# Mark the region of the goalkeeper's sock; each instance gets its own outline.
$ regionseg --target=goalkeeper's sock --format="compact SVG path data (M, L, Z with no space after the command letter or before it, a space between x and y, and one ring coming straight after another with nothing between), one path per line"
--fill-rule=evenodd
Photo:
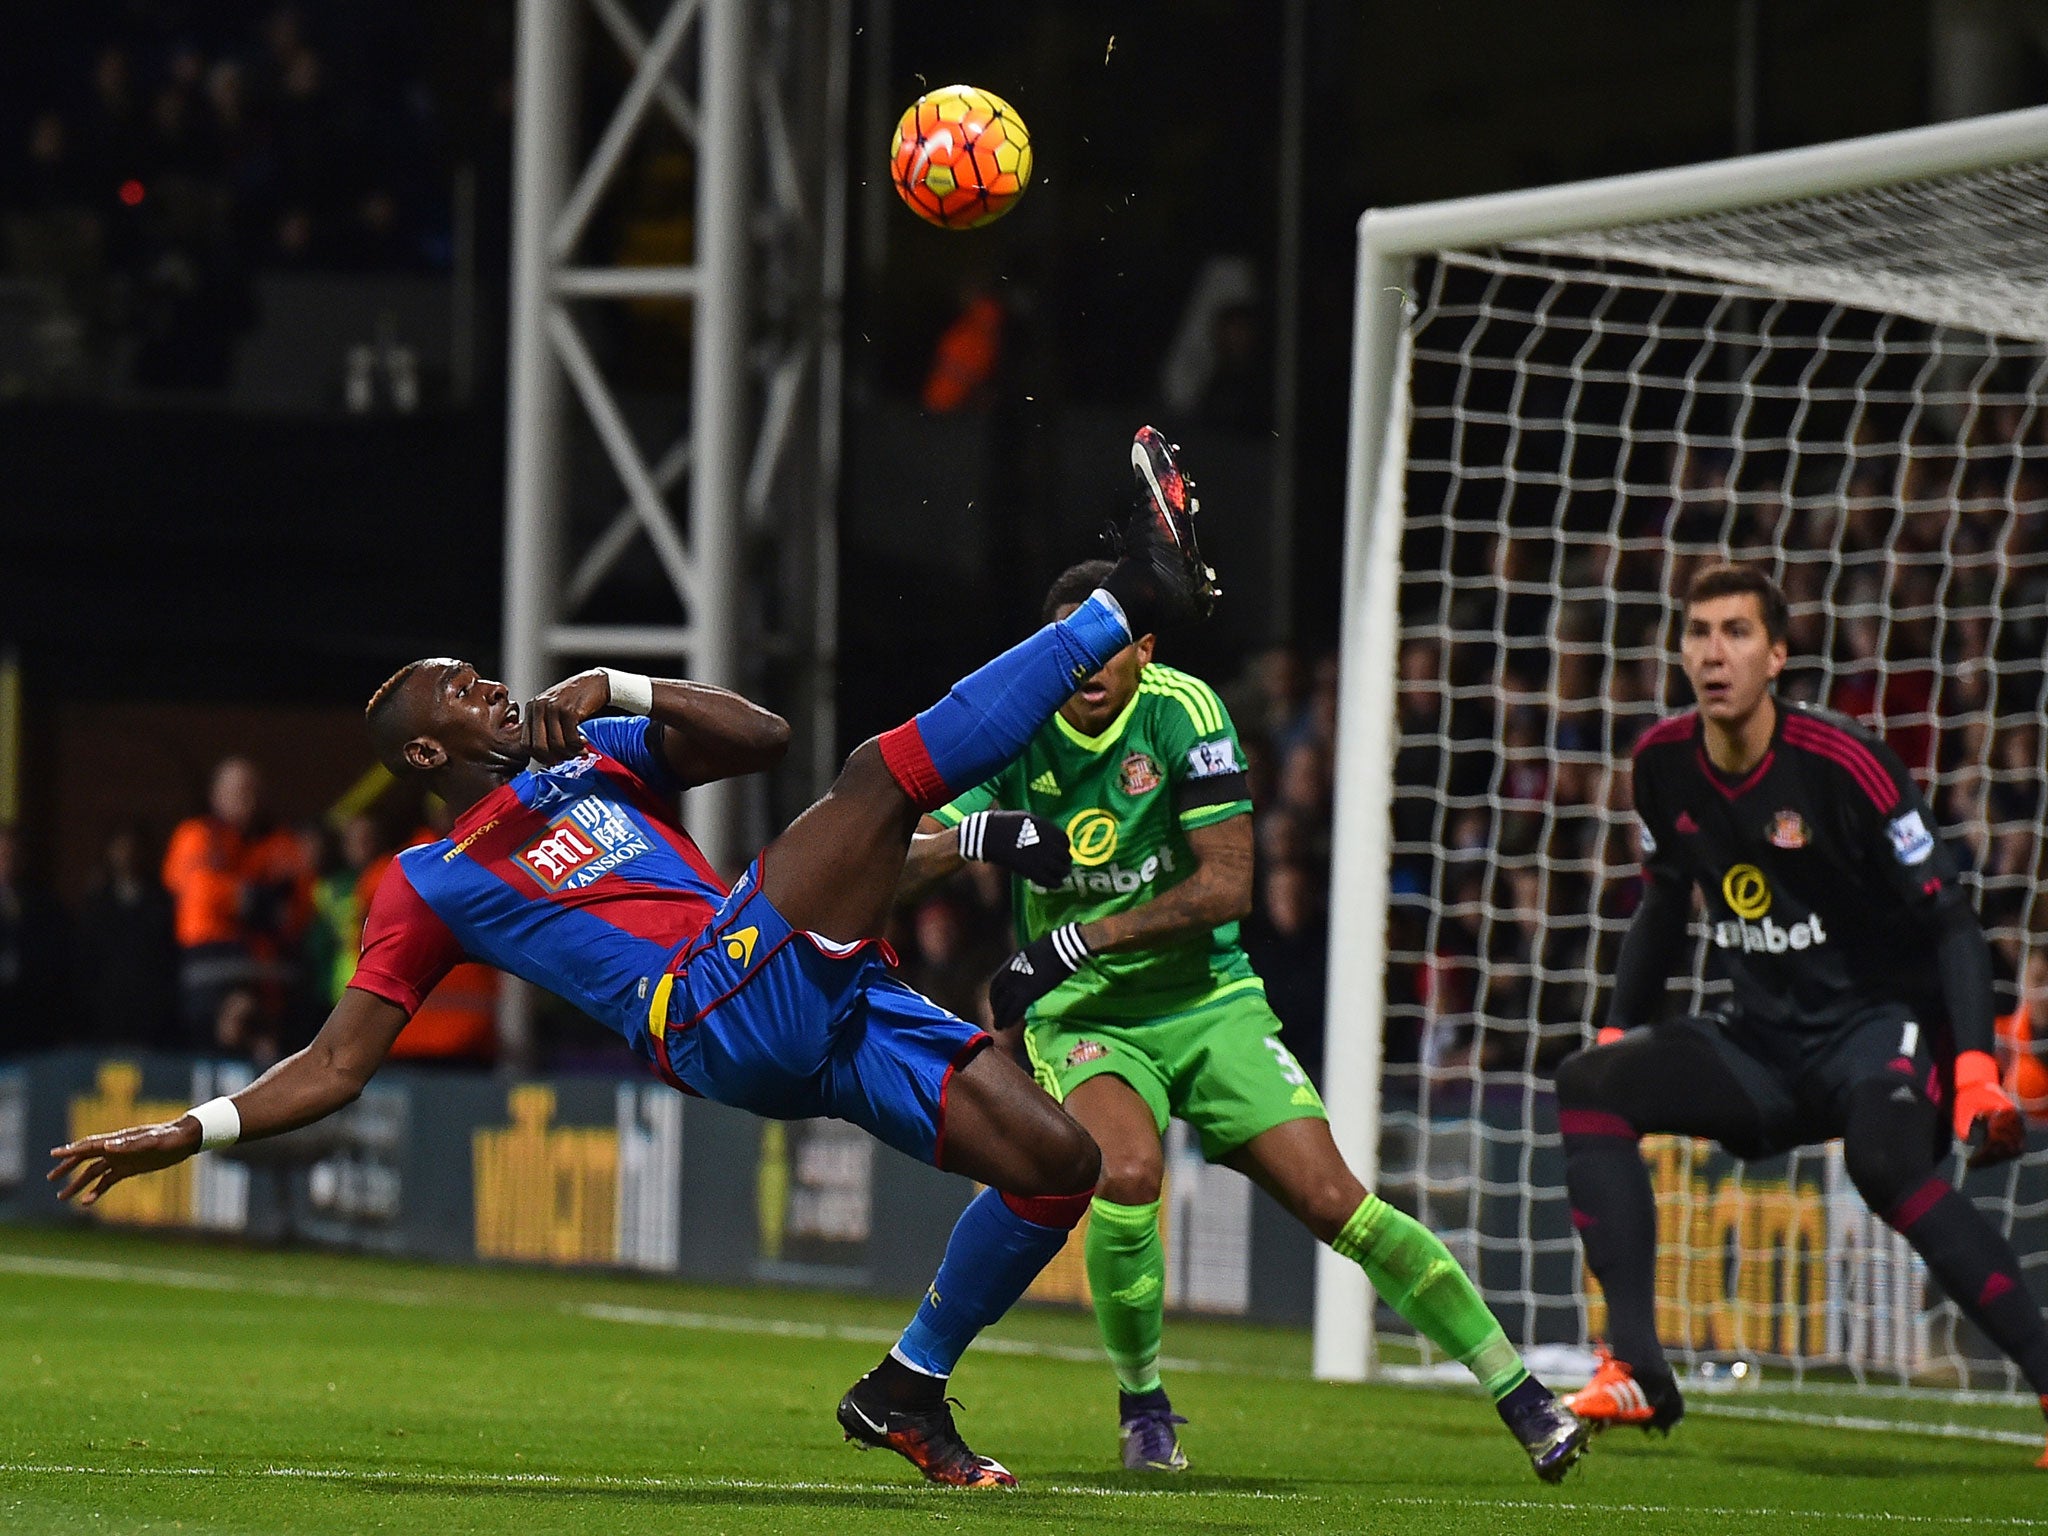
M1123 1392L1130 1394L1147 1394L1160 1388L1158 1365L1163 1326L1164 1252L1158 1227L1159 1201L1131 1207L1096 1198L1092 1203L1084 1248L1087 1274L1101 1337Z
M2010 1244L1972 1203L1938 1175L1932 1174L1881 1215L1912 1244L1956 1306L2019 1367L2034 1392L2048 1398L2048 1327L2021 1273L2020 1263Z
M1468 1369L1497 1403L1530 1378L1528 1371L1478 1291L1440 1239L1415 1220L1369 1193L1331 1243L1333 1250L1361 1265L1374 1287L1405 1320Z
M1630 1367L1639 1380L1654 1384L1670 1379L1670 1369L1656 1334L1654 1292L1656 1225L1654 1194L1633 1127L1618 1116L1604 1111L1566 1108L1560 1111L1571 1215L1591 1271L1598 1280L1607 1305L1609 1341L1615 1357Z
M1022 1295L1039 1272L1056 1255L1088 1207L1088 1194L1031 1198L1008 1196L988 1187L975 1197L955 1224L937 1274L911 1322L890 1354L899 1362L927 1376L947 1378L968 1346L981 1330L1004 1314Z
M1120 604L1100 588L1067 617L1049 625L953 685L945 698L878 738L884 761L903 791L920 810L933 810L981 783L1014 760L1079 685L1133 640L1132 632Z

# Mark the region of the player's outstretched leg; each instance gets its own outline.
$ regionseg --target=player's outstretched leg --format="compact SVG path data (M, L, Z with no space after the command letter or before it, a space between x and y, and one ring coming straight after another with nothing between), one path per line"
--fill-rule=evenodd
M886 921L917 817L974 787L1015 758L1084 679L1140 635L1206 615L1216 595L1213 572L1203 562L1195 539L1193 487L1156 431L1145 427L1132 448L1140 505L1123 530L1123 553L1101 588L1069 616L1046 627L955 684L945 698L855 751L830 791L777 838L766 850L763 889L789 923L843 942L880 934Z
M955 1426L947 1396L947 1381L973 1338L1010 1308L1062 1246L1087 1209L1100 1165L1095 1143L1018 1066L1000 1051L983 1049L957 1073L948 1088L942 1166L989 1185L972 1200L953 1228L940 1268L909 1326L881 1362L850 1389L839 1405L838 1420L848 1439L862 1446L891 1449L904 1456L930 1480L958 1486L1015 1487L1016 1479L1000 1463L971 1451Z
M1842 1143L1846 1171L1871 1209L1908 1240L1961 1311L2018 1366L2048 1415L2048 1328L2023 1276L2020 1261L2009 1243L1973 1204L1937 1173L1937 1162L1949 1149L1949 1127L1943 1110L1928 1099L1917 1080L1888 1072L1850 1088ZM2048 1469L2048 1450L2037 1464Z
M1264 1187L1321 1240L1362 1267L1377 1292L1420 1333L1470 1371L1493 1400L1502 1419L1525 1450L1539 1479L1558 1483L1584 1453L1588 1429L1525 1365L1474 1285L1439 1238L1420 1223L1367 1192L1345 1164L1324 1119L1306 1118L1287 1122L1256 1136L1227 1161Z

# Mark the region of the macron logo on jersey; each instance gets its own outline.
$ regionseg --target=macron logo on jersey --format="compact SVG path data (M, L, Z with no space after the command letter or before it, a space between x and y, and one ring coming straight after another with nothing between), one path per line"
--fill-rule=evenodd
M615 806L601 799L585 798L549 824L548 829L518 852L516 859L550 892L584 887L652 849L650 844L634 822Z

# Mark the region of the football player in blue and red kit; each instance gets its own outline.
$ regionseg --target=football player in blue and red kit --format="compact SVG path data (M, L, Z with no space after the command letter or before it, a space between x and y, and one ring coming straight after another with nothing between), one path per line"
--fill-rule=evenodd
M1713 1139L1737 1157L1760 1157L1840 1137L1847 1174L1873 1210L1905 1237L1964 1314L2014 1361L2048 1410L2048 1330L2009 1242L1938 1171L1955 1138L1970 1145L1972 1166L2009 1159L2024 1149L2025 1123L1998 1083L1990 950L1930 808L1897 756L1876 736L1838 714L1777 701L1770 687L1787 661L1787 604L1768 577L1740 565L1706 567L1688 589L1680 656L1698 707L1650 726L1634 745L1634 794L1641 834L1646 893L1620 949L1608 1022L1597 1045L1562 1062L1556 1084L1573 1221L1608 1304L1613 1351L1570 1405L1582 1419L1669 1430L1684 1404L1655 1332L1655 1204L1637 1138L1666 1132ZM1732 994L1715 1014L1658 1020L1667 978L1685 957L1693 890L1704 900L1706 935Z
M1019 754L1083 679L1152 628L1206 616L1216 587L1195 546L1191 488L1159 434L1142 428L1131 451L1141 503L1124 531L1124 557L1078 609L956 684L940 702L853 752L830 791L772 842L728 892L675 816L676 795L685 787L757 771L779 760L788 739L784 721L719 688L598 669L562 681L522 707L468 663L438 658L405 666L372 696L366 718L382 761L424 781L458 813L446 838L401 852L369 911L360 968L315 1040L230 1099L215 1099L172 1122L85 1138L53 1151L62 1196L89 1204L121 1178L171 1165L201 1150L302 1127L355 1100L433 984L464 958L485 961L561 995L615 1029L677 1089L777 1118L839 1116L912 1156L986 1184L955 1225L938 1274L899 1343L840 1402L838 1420L850 1440L899 1451L933 1481L973 1486L1013 1486L1011 1473L963 1444L946 1403L946 1378L971 1340L1019 1297L1086 1211L1100 1165L1094 1142L985 1034L893 979L882 934L917 820L985 780ZM1046 885L1063 879L1069 858L1057 825L994 813L978 842L982 856Z

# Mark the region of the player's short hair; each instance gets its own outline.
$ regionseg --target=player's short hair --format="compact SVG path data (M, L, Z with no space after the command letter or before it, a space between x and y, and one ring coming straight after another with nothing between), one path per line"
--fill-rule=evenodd
M414 660L399 668L374 691L365 707L365 719L377 757L392 772L404 772L406 767L403 756L404 744L415 734L413 722L400 702L406 685L426 662Z
M1041 622L1051 622L1060 608L1082 603L1099 587L1115 566L1110 560L1097 558L1080 562L1069 567L1056 578L1049 588L1041 612Z
M1766 575L1756 568L1728 562L1707 565L1695 573L1688 586L1684 601L1687 610L1699 602L1714 598L1748 594L1758 598L1767 636L1773 642L1784 640L1789 632L1789 609L1782 590Z

